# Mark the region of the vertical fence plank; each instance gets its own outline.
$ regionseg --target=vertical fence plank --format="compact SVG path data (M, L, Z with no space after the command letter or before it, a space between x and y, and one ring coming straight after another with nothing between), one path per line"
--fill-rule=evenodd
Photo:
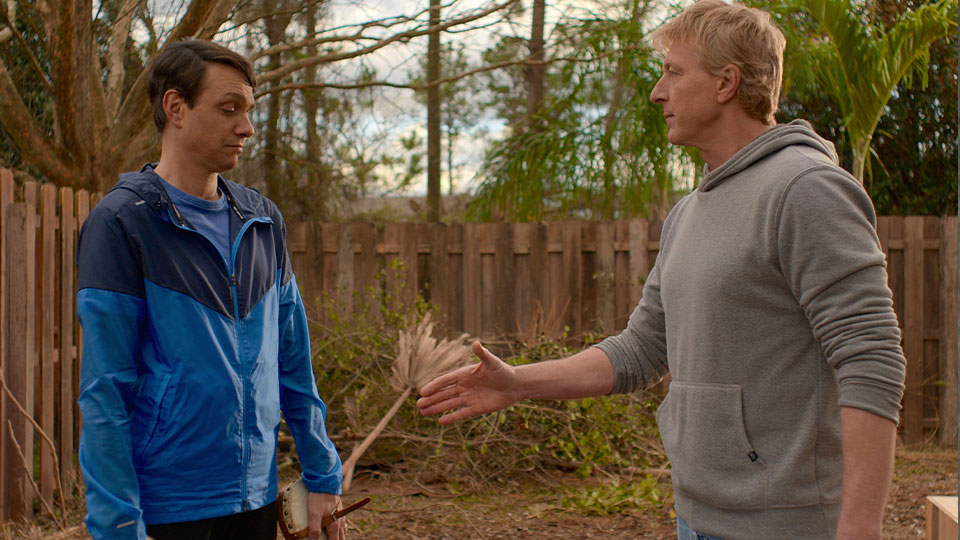
M382 314L375 304L376 298L375 291L381 289L376 281L378 269L378 262L376 236L376 226L371 222L354 223L353 235L355 244L360 248L356 258L355 271L355 283L363 303L368 304L372 308L368 311L374 321L379 321Z
M529 234L529 263L533 297L532 315L530 327L529 343L535 343L536 334L547 330L546 322L549 311L553 306L549 294L549 278L547 229L545 224L541 222L531 224ZM540 322L534 322L538 317Z
M464 275L465 271L464 260L464 226L460 224L451 224L446 227L446 239L448 254L448 273L449 301L448 312L451 316L448 320L450 330L469 333L464 319L465 307Z
M939 424L938 443L944 447L956 447L958 443L958 412L957 408L958 396L958 243L958 216L950 216L941 220L940 239L940 302L941 318L939 368L939 375L943 383L939 388Z
M495 249L496 223L484 223L479 225L477 242L480 254L480 300L479 304L480 308L479 327L480 336L488 340L498 337L496 288Z
M530 270L530 234L532 227L532 223L518 223L513 225L514 259L513 291L515 335L517 339L529 344L531 317L534 307L533 277Z
M450 292L448 283L449 275L448 268L447 227L442 223L431 223L429 227L430 246L428 272L428 290L431 302L437 305L447 324L452 314L450 310L452 306L449 297Z
M480 255L477 237L479 230L480 224L469 223L464 226L463 233L463 256L462 260L463 270L463 316L465 331L471 335L479 337L481 329L479 317L480 309Z
M318 290L320 300L321 320L329 322L329 314L323 302L328 301L335 305L338 299L337 288L338 262L339 255L337 251L341 225L337 223L324 223L320 228L320 238L316 240L320 246L320 258L318 269L322 289ZM339 309L339 306L334 306L334 309Z
M514 225L510 223L498 223L495 230L495 250L494 259L496 276L495 281L494 296L496 303L495 317L498 335L505 336L515 335L518 322L515 318L515 306L514 281L515 269L514 246Z
M415 223L403 223L400 227L400 247L399 256L404 265L403 286L402 292L403 300L406 305L412 305L416 298L419 275L418 274L419 267L418 263L417 242L417 228Z
M651 268L648 250L649 238L649 223L644 220L635 220L630 222L629 229L629 294L633 303L639 302L642 292L642 287Z
M73 368L77 355L74 339L75 264L75 257L77 225L74 210L74 191L70 188L61 188L60 193L60 291L60 306L59 317L60 333L59 356L59 458L61 470L61 485L66 495L72 492L73 479L74 447L73 427L74 423L74 394L73 390L75 374Z
M923 345L922 349L923 359L923 402L922 411L924 435L926 441L926 432L936 430L938 423L938 411L939 393L937 387L939 368L941 315L940 296L940 251L939 247L940 219L935 216L923 216L922 220L923 224L923 304Z
M343 224L340 228L340 233L337 246L338 253L337 262L337 296L340 306L344 311L344 315L352 312L354 307L355 275L354 265L355 261L354 246L354 228L352 224Z
M567 296L570 300L570 307L567 320L571 331L571 335L577 335L583 330L582 317L582 304L583 258L581 227L581 222L565 222L563 228L563 235L562 239L563 247L563 268L566 275L565 280L568 292Z
M923 248L923 218L910 216L904 219L904 257L905 261L904 298L904 327L903 346L907 364L906 384L903 411L904 426L903 437L906 444L920 443L923 435Z
M34 410L34 319L35 263L35 212L34 207L21 203L7 206L4 232L6 256L3 278L6 282L6 335L10 338L6 342L3 370L6 384L19 405L28 413ZM6 409L8 416L2 435L7 441L3 458L3 466L7 472L3 489L7 496L4 514L9 520L22 516L32 517L33 490L29 480L33 472L33 428L26 418L17 412L17 407L8 401ZM18 445L26 460L26 465L16 450ZM14 439L10 439L11 434L8 426L12 427ZM13 336L23 337L16 340Z
M598 225L596 239L595 278L597 293L597 303L598 317L605 333L612 333L615 329L616 308L615 257L614 232L615 222L603 222Z
M74 397L79 396L79 385L80 365L82 362L83 340L83 335L82 330L76 318L76 312L74 309L73 314L74 327L76 331L75 335L76 349L73 368L74 378L72 382L73 386L73 393ZM88 191L81 190L76 193L76 204L77 230L80 231L90 211L90 195ZM74 451L77 452L82 426L82 419L76 399L74 399L72 404L74 408L74 422L73 426L74 430L73 438L74 442Z
M14 182L12 173L9 169L0 168L0 271L6 268L5 258L6 246L5 234L6 228L6 213L7 207L14 202ZM9 496L5 488L7 484L7 472L3 462L6 454L7 438L4 433L0 433L0 520L6 519L6 511ZM0 363L0 369L4 369L6 361L6 344L5 340L7 315L6 310L6 298L7 294L6 279L0 276L0 354L4 358ZM6 399L0 396L0 427L7 426L7 414Z
M57 190L53 184L44 184L41 189L42 210L41 225L41 277L40 331L41 335L40 374L40 425L45 434L52 438L55 433L55 390L54 367L56 355L54 347L56 303L55 284L56 278L55 243L57 228ZM40 480L41 496L52 504L55 479L52 450L47 444L40 444Z

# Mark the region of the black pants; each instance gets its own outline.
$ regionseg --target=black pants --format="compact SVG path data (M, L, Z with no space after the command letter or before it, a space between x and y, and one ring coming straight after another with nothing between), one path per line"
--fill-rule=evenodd
M156 540L276 540L277 534L277 516L276 503L275 501L262 508L225 516L194 521L164 524L147 525L146 529L149 536Z

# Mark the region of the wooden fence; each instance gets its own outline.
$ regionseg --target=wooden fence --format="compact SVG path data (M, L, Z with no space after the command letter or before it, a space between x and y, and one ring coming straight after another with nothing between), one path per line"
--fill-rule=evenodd
M9 171L0 169L0 331L1 370L6 391L0 402L0 520L33 514L36 488L48 504L52 504L57 481L54 464L55 454L42 435L49 436L59 457L61 485L66 496L72 493L76 477L76 450L80 426L76 400L82 339L75 313L76 280L75 263L76 240L79 228L95 201L88 192L31 183L16 187ZM41 429L42 434L36 432L26 412Z
M643 221L563 222L540 224L290 224L288 233L291 253L306 303L322 319L316 307L322 294L338 300L341 309L352 309L358 292L371 287L398 288L408 301L418 293L438 305L449 329L491 339L511 339L537 333L578 335L584 332L611 333L625 326L659 247L660 224ZM35 490L52 506L59 480L68 499L78 483L76 453L81 420L76 406L82 337L75 315L75 254L78 230L98 197L87 192L30 183L16 186L9 172L0 168L0 372L10 394L0 397L0 521L33 514L40 505ZM941 446L957 445L957 218L881 218L878 230L889 262L889 273L909 364L901 427L902 439L910 445L935 435ZM395 260L402 261L400 279L382 276ZM56 478L53 453L44 440L49 436L59 455L60 477ZM41 432L19 410L29 413Z
M611 333L623 328L639 297L643 282L659 250L660 224L637 220L610 222L561 222L522 224L415 224L411 223L295 224L288 229L289 246L307 306L319 306L322 298L333 298L341 309L350 310L360 290L397 287L408 302L417 292L438 306L452 332L464 331L487 340L527 338L542 330L556 338L562 331L575 336L584 332ZM880 217L877 230L888 261L888 278L902 331L902 342L908 366L900 432L906 445L920 443L934 433L942 446L957 446L958 221L955 217ZM402 278L394 282L382 274L399 258ZM322 308L313 315L323 321Z

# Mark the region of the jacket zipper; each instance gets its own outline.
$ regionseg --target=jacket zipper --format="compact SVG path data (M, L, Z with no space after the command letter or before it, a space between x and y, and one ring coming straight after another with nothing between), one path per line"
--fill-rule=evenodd
M240 317L238 295L238 285L235 272L236 256L241 240L248 229L255 223L272 223L272 219L264 217L245 218L232 203L232 198L229 205L243 223L234 240L231 250L230 261L225 260L220 256L224 266L224 272L229 274L234 315L234 330L238 351L238 361L240 369L241 388L240 411L241 478L242 512L247 510L247 489L246 485L247 467L246 459L245 406L248 391L247 386L246 368L243 357L240 353ZM185 222L176 206L172 202L168 202L168 214L174 214L169 216L173 225L178 228L198 235L206 241L219 255L219 251L211 240L197 230L186 226Z
M245 433L245 426L246 420L245 413L246 409L245 405L248 393L246 371L243 359L239 353L240 345L240 332L239 328L241 323L238 299L238 286L235 271L230 274L234 309L235 322L234 326L236 337L241 374L241 381L242 389L240 405L241 455L241 478L242 512L247 510L247 488L246 484L247 470L246 453L247 439ZM269 223L273 221L266 218L258 217L245 221L238 232L231 249L231 268L236 268L236 255L241 241L246 231L255 223Z

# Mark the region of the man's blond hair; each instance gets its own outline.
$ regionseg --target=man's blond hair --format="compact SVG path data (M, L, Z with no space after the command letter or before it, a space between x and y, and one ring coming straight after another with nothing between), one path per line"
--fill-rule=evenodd
M723 67L732 64L740 68L741 78L738 94L739 101L747 113L769 125L775 124L774 115L777 109L782 81L783 57L786 41L781 31L771 22L769 14L763 11L718 0L700 0L657 29L652 36L655 47L666 52L675 42L687 42L695 47L700 65L711 74L720 75Z

